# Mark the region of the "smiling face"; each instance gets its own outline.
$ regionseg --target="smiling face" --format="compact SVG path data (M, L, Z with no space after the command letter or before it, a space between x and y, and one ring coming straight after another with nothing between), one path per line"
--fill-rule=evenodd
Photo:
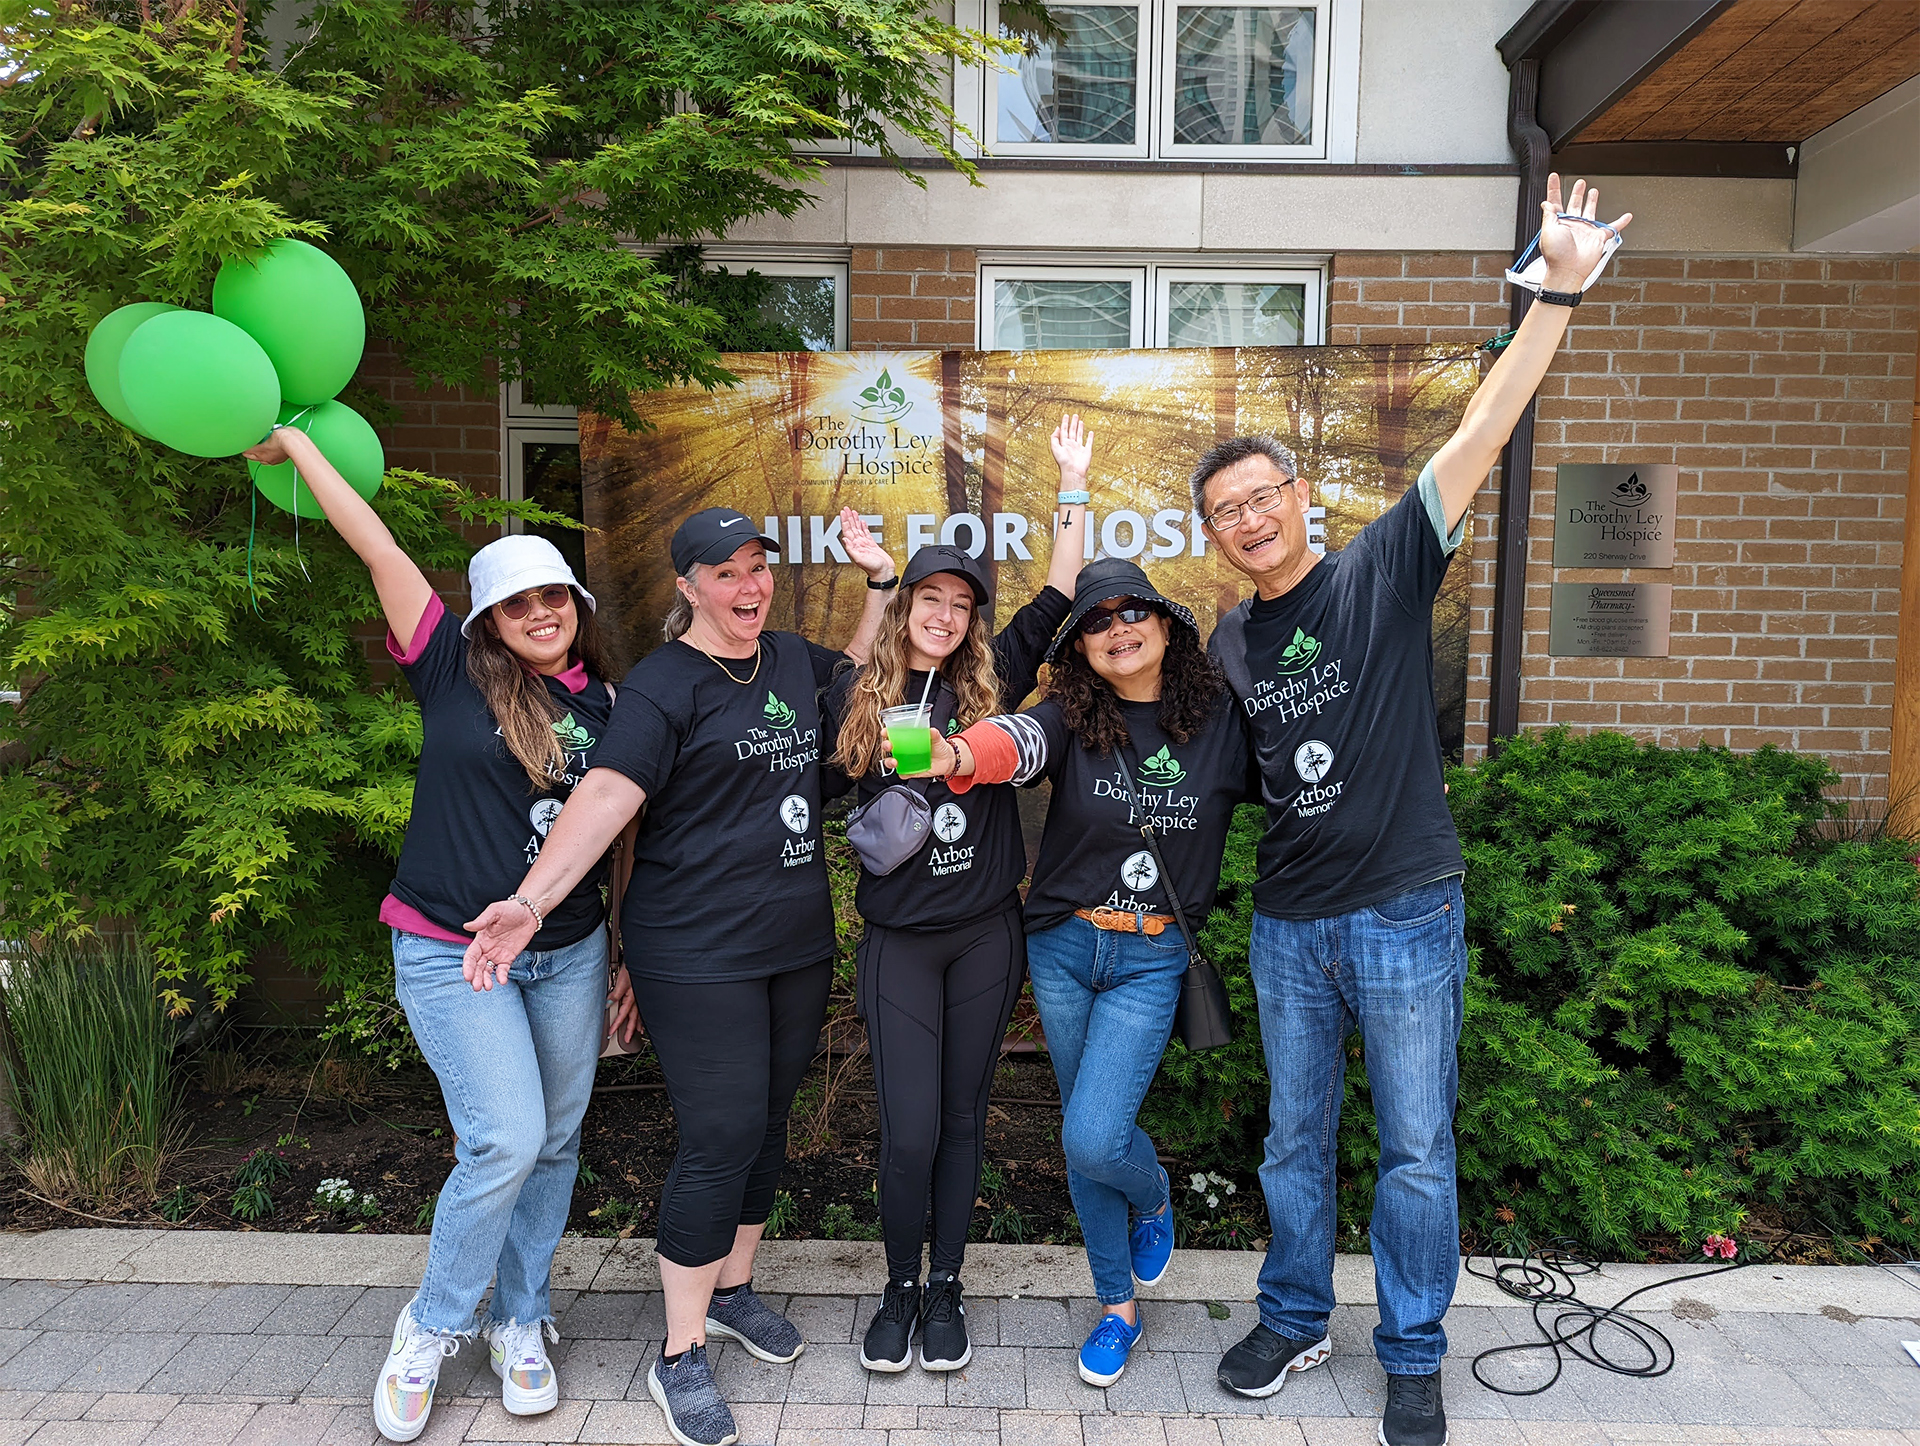
M1123 697L1157 696L1169 636L1168 619L1155 609L1140 623L1128 623L1116 617L1105 631L1091 634L1081 631L1075 638L1072 646L1084 656L1094 671ZM1128 606L1147 606L1129 597L1105 598L1099 609L1111 611Z
M1211 516L1230 503L1241 504L1241 514L1233 526L1217 530L1211 523L1205 525L1206 534L1235 567L1254 581L1263 596L1277 596L1289 589L1319 558L1307 546L1308 489L1305 480L1291 479L1268 456L1256 454L1232 464L1211 477L1205 485L1205 513ZM1276 507L1261 514L1244 505L1255 492L1268 487L1284 488Z
M516 620L507 616L498 603L489 609L484 620L487 627L517 659L537 673L553 676L567 668L578 625L578 600L569 588L567 600L557 609L547 607L539 598L540 589L532 589L521 597L530 600L531 606L524 616Z
M974 614L975 600L971 585L964 579L949 573L936 573L915 584L911 597L906 629L909 668L916 670L934 670L961 645Z
M697 633L708 649L742 657L752 652L763 628L774 585L764 546L757 540L746 543L721 562L698 568L692 581L682 577L676 581L679 589L693 605L693 621L689 633Z

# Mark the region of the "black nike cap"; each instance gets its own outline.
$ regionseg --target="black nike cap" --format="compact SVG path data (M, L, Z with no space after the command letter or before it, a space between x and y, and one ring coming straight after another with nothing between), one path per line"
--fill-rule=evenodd
M670 547L672 563L676 572L683 575L695 564L711 565L725 560L746 543L758 541L771 551L779 550L778 539L759 533L744 514L730 508L714 507L696 512L684 520L673 535Z
M921 547L909 561L902 576L902 586L908 589L936 573L950 573L961 577L969 583L978 606L987 606L991 596L986 570L980 560L971 556L963 549L949 545L934 544Z

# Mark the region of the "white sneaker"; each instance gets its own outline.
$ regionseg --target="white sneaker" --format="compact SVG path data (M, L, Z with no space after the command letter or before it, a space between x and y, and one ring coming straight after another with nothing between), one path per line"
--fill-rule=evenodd
M414 1318L410 1301L397 1316L390 1352L381 1369L372 1398L376 1426L384 1437L396 1442L410 1442L420 1436L427 1425L442 1360L460 1349L457 1339L438 1336L422 1329Z
M551 1410L558 1402L557 1374L543 1347L541 1323L489 1322L481 1332L488 1342L490 1366L502 1381L504 1410L514 1415L533 1415ZM545 1326L546 1338L557 1343L560 1336L550 1322Z

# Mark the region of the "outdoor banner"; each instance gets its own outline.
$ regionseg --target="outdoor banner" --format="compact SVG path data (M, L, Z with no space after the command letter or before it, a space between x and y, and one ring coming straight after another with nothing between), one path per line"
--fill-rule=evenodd
M667 542L681 518L708 505L737 507L780 541L771 624L834 646L851 634L867 591L839 544L839 509L857 508L900 562L930 542L957 544L985 561L995 581L995 622L1002 622L1044 583L1058 480L1048 438L1063 412L1081 413L1094 435L1086 554L1133 558L1207 630L1251 589L1205 539L1187 488L1193 462L1218 439L1267 431L1291 448L1311 489L1310 540L1336 550L1414 484L1424 463L1457 426L1479 375L1473 352L1408 345L1123 351L759 353L723 357L740 384L711 392L692 386L635 396L635 407L651 428L636 435L592 413L579 418L588 579L616 652L628 663L657 645L674 584ZM1453 563L1435 611L1436 701L1445 748L1456 756L1463 740L1469 592L1468 543Z

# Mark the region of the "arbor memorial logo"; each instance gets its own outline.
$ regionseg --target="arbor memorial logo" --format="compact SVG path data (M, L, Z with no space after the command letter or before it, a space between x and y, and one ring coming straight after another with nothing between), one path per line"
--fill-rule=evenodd
M947 802L940 805L934 812L932 826L936 837L943 843L952 843L964 834L967 822L964 812L955 803Z
M810 806L805 798L794 793L784 798L779 807L779 814L782 821L789 830L796 834L805 834L810 821Z
M763 713L768 722L776 729L784 729L792 726L797 718L793 709L778 698L773 692L769 691Z
M904 389L894 382L888 370L883 369L873 383L859 392L860 404L852 410L852 415L859 420L879 424L891 423L905 416L912 408Z
M1142 850L1131 855L1123 862L1120 872L1122 882L1130 891L1143 892L1151 888L1157 883L1159 875L1158 867L1150 851Z
M1303 629L1297 627L1293 638L1280 656L1276 670L1279 675L1286 676L1300 673L1311 667L1321 651L1320 641L1305 634Z
M1168 746L1162 746L1156 753L1143 760L1139 767L1138 776L1141 785L1147 787L1170 787L1180 782L1185 776L1184 768L1171 755Z
M1299 747L1295 752L1293 762L1299 776L1308 784L1318 784L1330 771L1333 758L1332 750L1322 741L1310 740Z
M547 835L554 821L563 809L563 801L549 798L536 801L529 810L530 821L537 834L543 838Z

